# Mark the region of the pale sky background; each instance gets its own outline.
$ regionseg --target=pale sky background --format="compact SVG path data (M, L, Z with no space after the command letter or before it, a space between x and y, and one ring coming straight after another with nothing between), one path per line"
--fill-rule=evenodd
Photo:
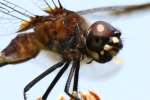
M99 17L99 20L104 20L110 23L122 31L123 36L122 37L124 41L124 47L120 54L118 58L124 61L122 65L116 65L112 63L107 64L103 65L95 62L89 65L83 64L84 68L82 68L80 72L79 89L82 91L95 90L101 96L102 100L150 100L150 77L149 79L150 73L150 52L149 54L150 48L150 44L149 46L150 40L150 13L146 12L148 13L143 13L134 15L129 17L125 17L117 19L111 19L103 17ZM48 53L41 52L38 57L34 59L24 63L16 65L10 65L0 68L0 100L23 100L23 89L27 83L37 76L45 70L57 62L53 60L48 58ZM96 7L113 5L136 4L150 2L150 0L92 0L63 0L63 6L71 10L79 10ZM56 74L59 71L57 70L41 81L32 88L27 94L28 100L34 100L43 94L53 78ZM63 92L69 69L63 76L62 78L55 87L49 96L48 100L58 100L58 95L64 94ZM32 0L11 0L16 4L18 4L28 10L36 14L43 14ZM13 34L9 35L0 35L0 50L4 49L8 44L17 34ZM5 32L9 30L14 30L14 29L11 23L7 24L8 30L3 30L3 28L0 28L0 33L5 34ZM88 18L93 21L98 20L96 15ZM44 2L41 0L39 0L39 2ZM3 23L1 26L5 26ZM94 78L91 77L94 76Z

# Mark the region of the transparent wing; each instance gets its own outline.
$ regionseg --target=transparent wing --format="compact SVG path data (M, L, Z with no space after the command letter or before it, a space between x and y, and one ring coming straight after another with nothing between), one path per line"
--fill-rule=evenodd
M39 10L45 10L43 9L48 8L49 2L45 0L32 0L33 4L39 8Z
M99 20L109 21L111 22L115 20L117 20L123 17L125 18L125 17L127 18L136 14L136 15L138 14L142 14L148 12L149 12L150 8L150 3L146 3L144 4L132 5L118 6L102 7L95 8L84 10L78 11L76 12L83 16L88 20L90 19L90 22L92 18L94 20L92 21Z
M5 0L0 0L0 35L1 35L5 34L3 35L11 34L15 33L19 28L20 22L23 21L28 21L25 19L27 19L32 16L34 16L32 13L26 10L20 6L13 3L9 1Z
M3 35L5 36L6 35L14 34L17 30L18 29L19 29L20 20L18 20L15 18L9 17L4 15L3 17L3 14L0 13L0 36Z
M105 12L109 14L111 16L120 16L121 15L134 13L138 11L142 11L146 10L149 11L150 9L150 3L144 3L146 4L132 5L118 6L103 7L94 8L85 10L78 11L77 13L79 13L81 15L86 15L96 13Z
M88 64L85 65L85 64L82 65L81 63L81 67L80 74L81 78L92 81L100 81L105 80L114 76L123 68L123 61L121 56L119 55L113 59L111 59L113 60L104 64L98 63L94 61L90 64L86 65Z

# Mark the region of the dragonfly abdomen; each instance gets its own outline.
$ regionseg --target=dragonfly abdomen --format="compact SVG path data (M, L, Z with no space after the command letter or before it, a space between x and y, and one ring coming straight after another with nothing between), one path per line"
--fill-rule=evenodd
M0 58L0 62L1 66L6 64L10 64L22 62L32 58L36 56L40 49L38 45L38 42L35 41L37 41L35 37L34 33L29 33L27 34L21 34L19 35L11 41L11 42L1 53Z

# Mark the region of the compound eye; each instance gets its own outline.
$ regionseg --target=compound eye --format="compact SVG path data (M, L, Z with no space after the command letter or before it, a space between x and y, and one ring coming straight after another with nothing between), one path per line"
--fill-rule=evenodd
M113 26L106 22L102 21L98 21L96 22L90 26L90 27L88 32L93 34L95 36L105 37L109 37L114 35L114 32L118 32Z

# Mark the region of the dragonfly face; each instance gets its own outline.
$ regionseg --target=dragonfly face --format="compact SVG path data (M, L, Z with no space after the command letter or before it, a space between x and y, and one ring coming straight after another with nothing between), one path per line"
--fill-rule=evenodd
M88 49L87 51L90 56L95 60L98 62L103 63L105 63L111 60L119 51L123 46L121 38L120 39L121 34L118 30L109 24L103 21L98 21L91 25L91 26L88 31L88 35L87 37L86 44Z

